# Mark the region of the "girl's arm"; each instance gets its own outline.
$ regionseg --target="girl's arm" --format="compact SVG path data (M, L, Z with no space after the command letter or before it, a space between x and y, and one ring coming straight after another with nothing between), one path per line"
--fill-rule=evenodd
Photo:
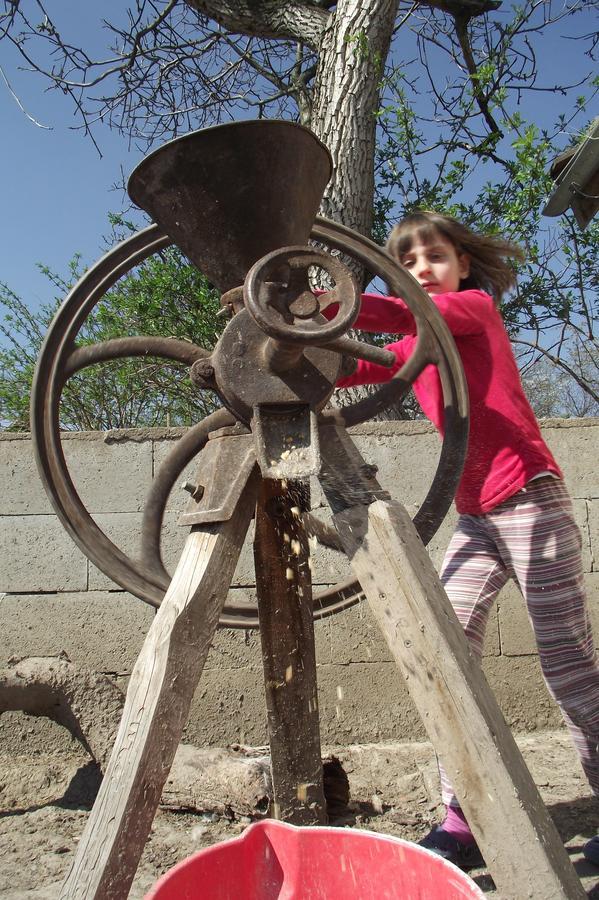
M432 296L431 299L445 320L453 335L477 334L483 330L484 320L494 308L493 299L481 290L469 290ZM361 309L354 327L369 333L416 334L416 323L413 315L403 300L397 298L363 293ZM327 318L331 318L337 305L332 305L323 312Z

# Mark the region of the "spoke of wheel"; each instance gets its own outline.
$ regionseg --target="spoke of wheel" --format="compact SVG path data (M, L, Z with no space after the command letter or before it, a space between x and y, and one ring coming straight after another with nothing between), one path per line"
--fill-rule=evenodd
M92 365L113 360L131 357L159 357L190 366L198 359L206 358L211 354L207 350L185 340L148 336L136 336L113 339L95 344L80 346L69 354L64 364L63 371L66 380L79 371Z

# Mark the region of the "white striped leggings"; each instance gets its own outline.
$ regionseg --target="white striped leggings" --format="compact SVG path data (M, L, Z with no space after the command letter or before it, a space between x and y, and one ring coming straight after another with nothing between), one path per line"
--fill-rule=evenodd
M490 609L498 593L511 576L524 595L537 644L542 671L548 688L561 710L593 792L599 796L599 670L586 603L582 568L580 532L574 521L571 502L563 482L549 476L528 482L526 487L490 512L482 516L462 515L448 548L441 572L441 580L476 656L480 659ZM442 801L447 805L460 806L441 766Z

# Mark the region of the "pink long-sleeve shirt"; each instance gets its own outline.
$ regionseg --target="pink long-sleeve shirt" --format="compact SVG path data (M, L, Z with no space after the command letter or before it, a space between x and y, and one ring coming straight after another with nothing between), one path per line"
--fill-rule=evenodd
M470 432L464 470L455 496L458 513L481 515L491 510L525 486L528 481L542 472L549 472L561 478L562 473L542 438L535 416L524 394L512 348L500 314L490 296L481 290L466 290L431 297L450 329L461 357L469 392L470 408ZM416 345L416 323L406 304L400 299L364 293L360 315L354 327L364 331L378 333L398 333L406 336L386 346L398 360L390 369L360 359L356 373L337 382L339 387L387 382L412 354ZM424 413L443 435L444 422L442 390L437 368L429 364L413 384L415 394Z

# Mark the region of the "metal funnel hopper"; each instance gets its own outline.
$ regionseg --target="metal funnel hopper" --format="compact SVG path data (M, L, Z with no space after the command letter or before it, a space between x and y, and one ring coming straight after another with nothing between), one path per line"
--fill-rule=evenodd
M132 173L128 183L128 192L134 203L145 210L222 293L243 283L248 270L262 256L283 246L306 243L326 185L332 173L332 161L328 151L309 129L284 121L255 120L233 123L201 130L171 141L145 158Z

